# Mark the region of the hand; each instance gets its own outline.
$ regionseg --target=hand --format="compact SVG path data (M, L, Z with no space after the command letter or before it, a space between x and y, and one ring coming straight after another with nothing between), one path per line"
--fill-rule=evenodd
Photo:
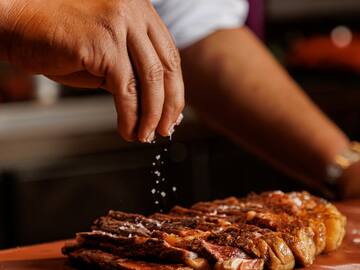
M352 165L346 169L344 170L343 174L339 180L339 187L341 194L341 196L345 199L356 198L360 198L360 162L357 162Z
M5 43L6 60L31 72L43 74L56 81L70 86L90 88L104 88L113 94L118 116L118 129L121 136L128 141L138 139L143 142L152 142L156 131L163 136L170 136L175 123L179 123L184 105L184 91L179 54L169 33L154 9L149 0L53 0L49 1L35 0L3 0L7 3L5 15L1 13L0 26L0 35Z

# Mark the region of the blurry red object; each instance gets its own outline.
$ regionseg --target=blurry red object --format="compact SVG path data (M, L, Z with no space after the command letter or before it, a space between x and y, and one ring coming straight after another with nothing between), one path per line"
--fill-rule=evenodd
M29 100L33 98L34 86L33 80L31 75L24 71L18 69L11 66L6 65L2 65L0 72L0 102L7 102L24 101Z
M360 73L360 35L354 35L351 42L347 46L341 47L337 46L333 41L330 36L320 36L297 40L293 45L287 58L287 64L292 67L296 67L318 69L342 69L354 71Z

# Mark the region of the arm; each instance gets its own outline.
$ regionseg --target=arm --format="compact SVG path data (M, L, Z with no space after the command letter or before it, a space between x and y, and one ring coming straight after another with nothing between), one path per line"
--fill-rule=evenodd
M198 112L200 116L213 127L256 154L266 159L286 172L315 186L326 177L326 167L349 143L348 139L314 104L271 56L259 41L245 28L240 29L220 31L201 41L193 46L182 51L183 69L188 100Z
M70 86L92 88L104 88L113 94L118 115L118 131L124 139L131 141L138 139L143 142L150 142L154 139L156 131L163 136L170 136L184 106L183 83L178 52L170 35L149 0L96 0L92 1L78 0L2 0L0 4L0 58L33 73L43 74L52 79Z

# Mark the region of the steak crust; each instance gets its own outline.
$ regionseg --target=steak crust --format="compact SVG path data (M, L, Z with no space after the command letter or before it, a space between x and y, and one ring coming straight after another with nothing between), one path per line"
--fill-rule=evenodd
M278 191L250 195L244 198L231 197L226 199L197 203L189 209L178 206L174 207L168 214L154 214L148 217L117 211L112 211L94 221L91 232L77 233L76 244L65 246L62 250L75 265L85 265L106 270L188 270L192 269L201 270L260 270L264 268L272 270L289 270L294 268L295 264L305 266L311 265L318 254L335 250L340 246L345 234L346 219L331 203L304 192L283 193Z

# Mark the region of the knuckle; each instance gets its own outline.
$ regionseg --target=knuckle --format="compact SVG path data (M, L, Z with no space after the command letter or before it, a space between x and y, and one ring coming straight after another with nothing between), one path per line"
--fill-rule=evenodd
M117 44L118 42L118 34L115 26L112 20L101 18L99 18L97 22L98 25L102 31L103 32L105 32L114 44Z
M171 45L168 48L168 56L165 62L165 66L166 72L176 72L180 69L181 65L181 61L180 54L177 48Z
M133 78L130 78L126 86L126 94L129 96L137 96L137 82L135 78L136 77L131 77Z
M147 69L145 77L146 81L151 82L158 82L163 80L164 70L164 69L161 63L159 62L154 64L153 64Z

